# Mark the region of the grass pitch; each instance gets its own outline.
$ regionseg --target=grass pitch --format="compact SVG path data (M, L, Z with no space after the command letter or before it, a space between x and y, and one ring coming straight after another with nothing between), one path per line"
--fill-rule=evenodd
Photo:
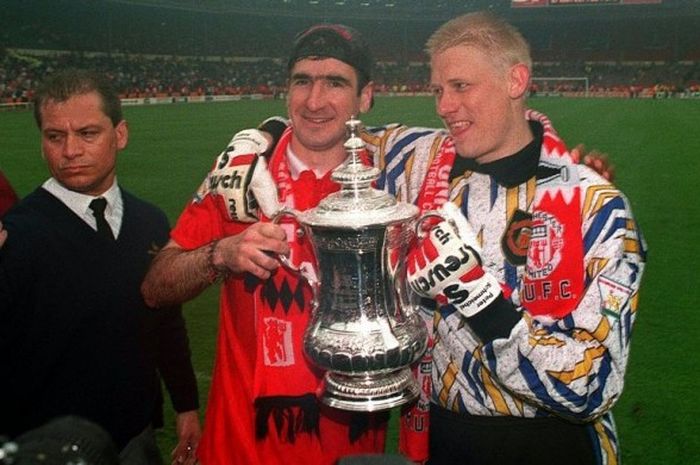
M697 463L700 452L700 416L697 363L700 320L696 288L700 282L692 268L699 256L700 207L694 196L700 167L700 100L532 99L529 104L550 116L561 136L572 146L580 142L608 153L617 169L616 183L629 198L650 250L624 394L615 408L624 463L637 465ZM237 130L254 125L269 115L285 113L283 101L244 101L229 103L129 107L124 110L130 125L130 145L119 157L119 181L124 187L162 207L173 223L211 165L215 156ZM39 135L29 112L0 112L0 167L23 197L49 176L40 155ZM185 306L195 366L200 384L202 413L206 404L217 329L217 289L211 289ZM394 122L426 126L440 126L430 98L378 98L372 112L362 118L366 125ZM174 445L172 412L168 409L165 430L158 434L165 457Z

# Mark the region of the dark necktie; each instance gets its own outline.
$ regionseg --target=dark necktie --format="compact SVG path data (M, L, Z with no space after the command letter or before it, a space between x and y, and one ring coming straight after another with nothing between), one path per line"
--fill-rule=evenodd
M104 213L107 203L106 199L102 198L97 198L92 200L89 206L92 211L94 216L96 220L97 229L97 233L105 238L111 240L115 240L111 229L105 218Z

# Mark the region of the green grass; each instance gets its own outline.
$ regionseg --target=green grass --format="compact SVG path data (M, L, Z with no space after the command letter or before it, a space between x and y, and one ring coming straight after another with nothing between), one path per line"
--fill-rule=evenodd
M696 353L700 352L698 297L695 292L699 282L693 267L699 255L700 210L695 182L700 172L700 100L665 100L532 99L530 105L550 115L560 134L572 146L580 141L609 153L617 169L617 185L627 194L650 249L625 391L615 410L621 438L624 463L635 465L694 463L700 455L700 415ZM124 110L132 131L129 147L120 155L119 180L127 189L161 206L173 222L211 165L214 155L225 146L234 131L255 124L271 114L284 114L284 102L247 102L131 107ZM40 155L38 135L29 112L0 112L0 166L22 196L27 194L48 176ZM212 368L217 320L217 291L211 289L185 307L203 407L205 404ZM372 113L362 118L367 125L398 121L413 125L439 126L430 98L378 98ZM173 446L172 413L168 411L167 427L159 436L166 456Z

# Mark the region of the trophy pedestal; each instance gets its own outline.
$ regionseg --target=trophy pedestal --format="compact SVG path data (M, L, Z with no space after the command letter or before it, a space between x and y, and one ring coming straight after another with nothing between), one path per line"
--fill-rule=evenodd
M357 375L343 374L335 372L328 372L324 379L324 387L320 400L325 404L332 407L350 411L369 412L384 410L402 405L417 398L420 392L419 387L409 368L406 367L395 371L372 374L363 373Z

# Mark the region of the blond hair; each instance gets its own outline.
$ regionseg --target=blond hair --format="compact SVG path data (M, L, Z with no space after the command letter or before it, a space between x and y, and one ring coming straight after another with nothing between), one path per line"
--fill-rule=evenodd
M495 63L505 68L518 64L525 64L531 72L532 62L529 45L520 32L513 26L500 17L488 12L476 12L463 15L453 19L444 24L433 33L426 43L426 51L431 58L435 55L455 46L468 46L475 47L494 59Z

